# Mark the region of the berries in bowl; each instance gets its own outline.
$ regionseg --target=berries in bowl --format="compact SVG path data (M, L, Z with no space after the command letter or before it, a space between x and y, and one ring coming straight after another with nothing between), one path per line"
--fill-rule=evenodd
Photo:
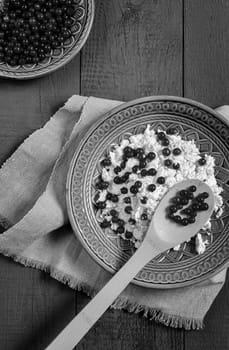
M42 0L4 0L0 9L0 76L21 79L32 78L46 74L57 69L67 63L77 54L84 44L89 34L92 25L94 13L94 0L50 0L46 1Z

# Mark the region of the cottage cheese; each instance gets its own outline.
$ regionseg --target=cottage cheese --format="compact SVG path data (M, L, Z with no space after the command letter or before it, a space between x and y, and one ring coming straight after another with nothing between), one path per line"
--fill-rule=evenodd
M222 189L217 183L214 173L215 160L211 155L205 154L205 164L200 166L199 161L201 156L194 140L186 141L178 134L168 134L164 132L169 142L169 148L171 152L170 156L165 156L162 152L165 147L158 139L158 133L160 130L155 131L148 125L143 133L131 136L127 139L122 140L120 144L114 144L109 154L110 164L102 168L101 178L109 185L106 189L98 190L98 201L106 202L106 207L99 211L98 220L110 222L110 226L106 230L116 232L118 224L112 221L112 217L110 214L111 209L115 209L118 213L119 218L125 222L124 227L124 232L118 233L124 239L130 239L137 248L141 242L147 230L150 221L160 201L167 191L178 182L189 179L198 179L208 184L211 188L215 197L215 206L214 211L218 217L222 214L223 208L223 200L221 195ZM120 177L129 172L129 179L123 184L118 184L114 183L114 178L118 176L114 169L120 166L123 159L123 151L127 146L135 150L139 148L144 149L145 155L152 151L156 155L154 159L147 162L145 169L148 170L153 168L158 172L153 176L141 176L141 169L134 173L132 168L139 165L139 160L134 157L129 158L126 163L124 168L117 174ZM196 250L199 255L205 251L207 244L207 240L204 240L202 234L198 233L196 236ZM136 194L131 193L130 189L136 181L141 181L141 187ZM124 203L125 197L130 197L132 212L127 214L124 208L128 205ZM165 159L170 159L173 164L179 164L179 169L175 169L164 165ZM211 226L210 218L201 231L210 234ZM106 200L108 192L118 196L118 201ZM153 193L148 190L148 186L153 183L157 186ZM164 178L164 184L158 184L156 180L160 177ZM179 148L181 153L177 155L173 154L174 148ZM127 194L120 193L123 187L127 188ZM144 212L147 216L147 220L141 219ZM147 198L146 204L142 202L142 198ZM134 219L134 224L130 222L129 218ZM125 232L129 232L128 238L127 238ZM179 246L174 249L179 249Z

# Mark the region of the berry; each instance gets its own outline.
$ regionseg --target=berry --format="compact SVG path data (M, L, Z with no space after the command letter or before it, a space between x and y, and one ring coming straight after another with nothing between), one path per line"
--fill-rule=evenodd
M141 197L141 202L142 204L146 204L148 199L147 197L143 197L142 199Z
M105 228L103 229L110 227L111 225L109 221L105 220L101 223L100 224L101 228Z
M181 197L181 204L183 205L187 205L189 201L187 198L183 197L182 199Z
M96 207L99 209L103 209L106 208L106 202L103 202L101 201L96 203Z
M188 191L186 190L181 190L179 193L181 197L187 197L188 195Z
M193 185L189 187L188 190L188 191L193 192L195 192L197 189L195 185Z
M130 158L134 156L134 150L130 147L128 146L124 148L123 151L124 155L126 158Z
M170 141L166 138L162 140L162 145L164 146L168 146L170 142L168 142Z
M178 170L180 169L180 164L178 163L173 163L173 169Z
M200 193L200 196L204 198L205 199L209 197L209 194L206 192L202 192L204 193Z
M162 177L158 177L157 179L157 183L160 184L164 184L165 182L165 178L161 176Z
M130 187L130 192L133 194L137 194L138 192L138 188L137 187L133 185L133 186Z
M117 174L122 170L121 167L117 166L114 168L115 175L116 174Z
M117 231L117 233L121 234L125 232L125 230L123 226L119 226L116 231Z
M174 215L173 220L177 223L181 223L182 219L181 216L177 215Z
M101 166L106 167L110 166L111 164L111 160L108 158L106 158L101 161Z
M122 161L120 164L121 169L125 169L126 163L125 161Z
M140 170L141 169L145 168L147 164L145 160L140 160L139 165Z
M195 217L191 216L188 218L188 221L190 224L195 223Z
M159 132L157 135L158 140L162 140L166 138L166 136L164 132Z
M123 182L123 183L127 181L128 181L130 173L128 172L126 172L121 178L121 182Z
M176 205L173 205L169 207L169 211L170 213L174 213L177 212L178 209Z
M184 211L183 209L181 213L184 214L191 215L192 213L192 209L190 208L185 208Z
M176 157L177 156L181 154L181 150L179 148L175 148L173 151L173 153Z
M112 200L113 194L109 192L108 192L106 196L106 200Z
M179 197L174 197L172 201L176 204L182 203L181 202L181 198Z
M149 186L148 184L147 190L151 192L154 192L156 189L156 185L154 184L150 184Z
M189 192L187 198L190 199L194 199L194 194L191 192Z
M128 221L131 225L135 225L136 224L136 220L132 218L131 217Z
M200 166L202 166L206 164L206 159L202 157L202 158L199 159L198 162Z
M128 189L126 187L122 187L120 191L121 191L122 194L124 194L128 193Z
M131 239L133 237L133 233L129 231L126 230L125 235L126 240L127 239Z
M168 128L166 132L168 136L169 135L173 135L177 133L177 130L176 129L171 127L172 128Z
M135 150L135 154L137 158L142 158L143 157L145 153L143 148L138 148Z
M162 150L162 154L165 156L169 156L171 153L170 149L169 148L165 148Z
M120 219L118 219L118 225L120 226L124 226L125 223L124 220Z
M134 185L135 186L138 188L142 187L142 182L140 181L136 181Z
M119 216L113 216L111 220L112 220L113 223L118 223L119 218L117 217Z
M187 218L183 218L181 221L181 223L183 226L187 226L189 224L189 220Z
M172 220L174 220L175 215L173 213L169 213L168 215L168 219L169 218Z
M148 175L148 171L146 169L142 169L141 172L141 176L144 177Z
M193 210L194 211L198 211L200 209L200 205L197 203L193 203L191 206L191 207Z
M114 181L115 184L121 184L122 183L122 179L118 176L116 176L113 181Z
M111 201L115 203L116 203L120 200L119 199L118 195L114 194L112 194Z
M124 209L127 214L130 214L132 211L133 210L131 206L126 206L125 209Z
M103 190L108 188L109 184L108 182L101 181L97 183L96 186L99 190Z
M110 214L111 216L116 217L118 216L118 212L114 209L111 209Z
M141 216L141 220L147 220L148 218L147 214L145 213L144 212Z
M205 202L204 201L205 199L200 195L199 195L194 199L199 203Z
M149 176L155 176L157 173L156 169L152 168L148 170L147 173Z
M164 164L166 167L170 167L172 165L172 161L170 159L166 159L164 162Z
M131 203L131 198L130 197L126 197L123 199L124 203L129 204Z
M201 203L200 206L200 210L201 210L205 211L209 209L209 205L206 203Z
M139 168L137 165L132 167L132 172L134 173L138 173L136 172L140 169Z
M148 161L149 160L151 161L154 160L156 158L156 154L153 152L149 152L146 157Z

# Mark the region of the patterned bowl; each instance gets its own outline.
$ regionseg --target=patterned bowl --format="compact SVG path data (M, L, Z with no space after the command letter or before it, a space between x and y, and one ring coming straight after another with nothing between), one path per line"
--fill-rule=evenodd
M67 184L67 202L70 221L77 237L92 257L107 270L114 273L126 262L133 253L133 248L131 244L116 235L107 235L100 227L96 219L96 213L92 201L95 191L95 183L100 171L100 161L109 150L109 146L113 143L117 143L130 134L135 134L144 130L148 123L155 128L159 127L165 130L170 127L176 127L184 139L189 140L194 139L199 148L201 153L208 153L215 157L216 164L215 173L218 183L223 187L224 211L220 219L212 217L212 239L205 252L200 255L196 254L192 242L182 244L179 251L168 250L146 265L136 276L132 283L147 287L160 288L174 288L181 287L196 283L208 278L224 268L229 259L229 237L228 233L229 225L229 126L224 118L211 109L197 102L182 98L163 96L161 97L148 97L123 104L107 114L92 127L83 138L76 150L70 167Z
M37 64L27 64L23 66L19 66L13 67L7 64L0 61L0 77L8 78L21 79L29 79L38 77L43 76L54 71L63 66L71 60L81 49L85 43L87 39L91 29L94 17L94 0L74 0L75 8L75 12L72 18L73 23L71 29L72 34L70 39L65 41L61 48L59 48L52 50L51 55L47 57L41 62Z

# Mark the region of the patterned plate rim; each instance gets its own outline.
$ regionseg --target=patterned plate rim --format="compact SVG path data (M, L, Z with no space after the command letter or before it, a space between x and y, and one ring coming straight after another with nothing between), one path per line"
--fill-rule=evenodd
M216 118L229 125L228 119L222 115L211 108L205 105L200 102L187 98L180 97L169 95L160 95L158 96L153 96L143 97L126 102L122 103L118 106L106 113L86 131L83 137L77 147L71 160L68 172L66 184L66 201L69 220L76 238L81 243L84 248L98 265L102 266L105 270L113 274L115 273L114 269L110 268L103 260L96 256L94 252L91 250L78 232L74 217L73 212L71 201L71 191L70 193L71 183L74 171L74 166L75 162L83 147L85 142L92 133L96 130L98 126L111 116L128 108L137 104L145 103L150 102L163 102L167 101L170 102L186 103L204 111L212 115ZM189 281L181 282L176 282L173 284L155 284L134 279L130 282L139 286L148 288L165 289L170 289L188 286L196 284L210 278L214 276L224 269L228 264L229 256L227 260L222 263L222 264L211 271L206 273L206 277L201 275Z

